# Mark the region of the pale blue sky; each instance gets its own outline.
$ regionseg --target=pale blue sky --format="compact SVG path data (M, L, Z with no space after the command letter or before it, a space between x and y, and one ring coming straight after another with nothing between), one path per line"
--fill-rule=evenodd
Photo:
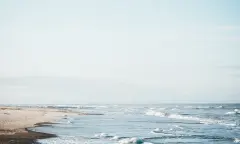
M153 1L147 0L74 0L67 1L57 0L41 0L37 1L27 0L0 0L0 78L0 90L1 102L8 103L12 99L18 99L20 103L86 103L91 102L124 103L197 102L240 102L240 9L240 1L236 0L181 0L158 0ZM45 98L51 96L51 101L42 100L36 101L36 97ZM83 91L80 87L86 84ZM64 88L67 82L68 88ZM47 88L46 83L50 83Z

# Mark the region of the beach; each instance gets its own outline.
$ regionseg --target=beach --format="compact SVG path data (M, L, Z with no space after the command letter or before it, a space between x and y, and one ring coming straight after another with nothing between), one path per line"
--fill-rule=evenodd
M38 127L47 124L55 123L56 121L65 117L69 115L79 115L79 113L76 113L65 110L60 110L48 108L26 108L12 107L6 106L8 107L0 107L0 144L15 143L26 144L35 143L36 140L39 139L47 138L56 137L56 135L48 133L44 133L32 131L31 131L27 128L30 128L38 126Z
M170 143L174 144L179 143L198 143L202 144L209 143L222 143L231 144L240 143L240 104L170 104L148 105L89 105L71 104L69 105L13 105L5 107L0 107L0 144L82 144L101 144L105 143L110 144L149 144Z

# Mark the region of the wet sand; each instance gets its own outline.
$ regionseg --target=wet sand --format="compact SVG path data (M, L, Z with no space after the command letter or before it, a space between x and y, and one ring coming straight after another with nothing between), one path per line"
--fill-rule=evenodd
M13 134L9 135L0 135L0 144L37 144L36 140L38 139L42 139L56 137L56 135L52 134L37 132L31 131L27 129L24 129L24 132L17 132Z
M53 123L62 118L63 118L68 115L79 115L80 113L71 112L67 111L61 111L56 109L42 108L29 108L7 107L0 107L0 144L29 144L36 143L36 140L39 139L49 138L56 137L56 135L52 134L37 132L29 130L28 128L39 126L42 126L48 124L48 125Z

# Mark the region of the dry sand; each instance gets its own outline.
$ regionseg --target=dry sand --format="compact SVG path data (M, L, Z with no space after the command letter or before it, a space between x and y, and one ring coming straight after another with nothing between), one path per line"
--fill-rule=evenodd
M21 144L22 143L28 144L29 143L34 143L34 140L44 138L52 137L56 136L52 134L41 133L30 131L26 128L32 127L39 126L42 124L50 122L56 122L56 120L60 119L67 115L77 115L80 113L76 113L67 111L61 111L56 109L42 108L28 108L6 107L0 107L0 144L5 144L9 143L10 140L12 144L13 143L16 142Z

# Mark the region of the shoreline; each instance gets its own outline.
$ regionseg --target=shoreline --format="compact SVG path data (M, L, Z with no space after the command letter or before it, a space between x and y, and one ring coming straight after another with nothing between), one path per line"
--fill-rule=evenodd
M26 129L25 127L24 132L18 132L11 135L0 135L0 144L38 144L37 141L37 140L41 139L52 138L57 137L57 135L49 133L38 132L30 130L27 127Z
M29 128L38 127L49 125L57 123L56 121L66 117L67 116L85 115L81 113L75 112L74 112L67 110L61 110L46 108L31 108L11 107L0 107L0 144L37 144L37 140L40 139L52 138L57 137L57 135L49 133L37 132L29 129Z

